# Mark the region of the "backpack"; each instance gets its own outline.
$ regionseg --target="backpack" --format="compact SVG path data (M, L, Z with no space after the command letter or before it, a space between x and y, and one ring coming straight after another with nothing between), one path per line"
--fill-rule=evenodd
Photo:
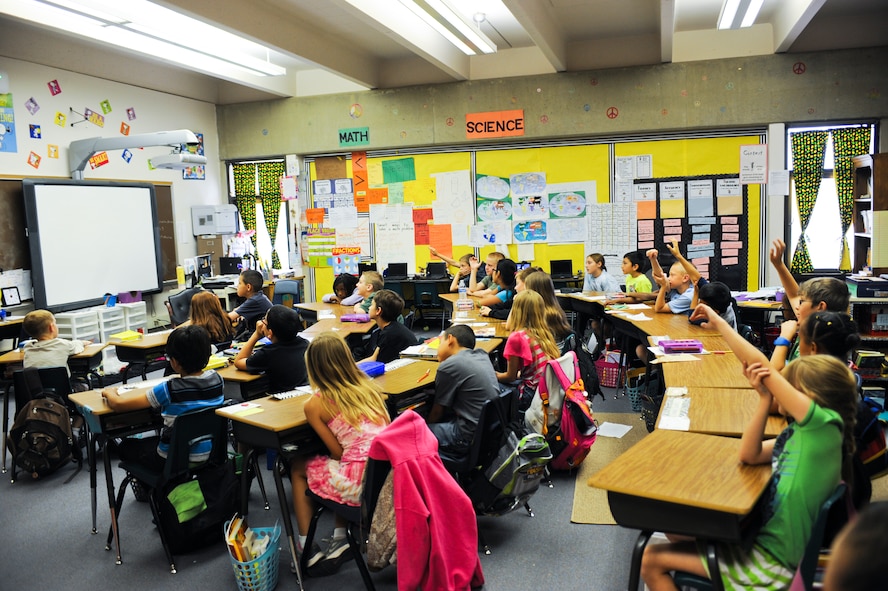
M855 441L857 450L856 454L863 464L866 474L871 478L875 477L888 470L888 453L886 453L886 439L883 424L879 419L880 408L878 403L867 397L863 397L858 400L857 420L854 431Z
M544 379L540 381L538 394L524 418L527 426L545 436L553 455L551 467L557 470L571 470L583 462L597 436L597 428L587 401L587 396L576 355L573 351L569 351L558 359L547 362Z
M29 401L19 412L9 433L9 445L13 460L13 469L12 480L15 480L17 466L37 478L49 475L65 464L73 460L81 462L79 446L75 446L70 416L65 405L58 401L47 398L37 398Z
M481 515L500 515L508 513L525 504L537 490L544 475L546 466L552 458L548 444L543 436L538 434L528 434L519 439L514 431L509 431L492 462L478 473L466 488L467 494L472 501L476 512Z
M596 395L605 400L605 395L601 389L600 382L593 355L587 347L587 344L577 337L576 333L571 333L565 340L561 351L562 355L569 351L573 351L576 355L583 383L590 399L594 399Z

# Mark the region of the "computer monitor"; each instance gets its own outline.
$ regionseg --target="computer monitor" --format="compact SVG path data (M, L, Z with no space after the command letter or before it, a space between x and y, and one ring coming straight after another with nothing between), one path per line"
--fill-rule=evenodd
M360 275L367 271L377 271L377 263L358 263L358 270Z
M573 276L572 260L552 260L550 264L551 274L552 278L568 278Z
M240 275L243 260L241 257L220 257L220 275Z
M199 280L200 279L213 276L212 259L213 254L204 254L196 256L196 274Z
M407 268L407 263L389 263L389 264L386 270L385 277L387 279L408 279Z
M426 277L429 279L442 279L447 277L447 263L443 262L429 262L426 267Z

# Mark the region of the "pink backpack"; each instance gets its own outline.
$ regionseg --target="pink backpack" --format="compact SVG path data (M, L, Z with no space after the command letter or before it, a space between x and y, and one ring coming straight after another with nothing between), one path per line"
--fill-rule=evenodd
M548 361L543 378L539 383L538 393L542 406L542 418L539 425L540 431L546 438L553 456L550 467L557 470L570 470L578 466L586 457L597 436L597 426L587 400L587 394L585 390L575 352L569 351L560 358ZM550 413L553 413L555 420L550 420Z

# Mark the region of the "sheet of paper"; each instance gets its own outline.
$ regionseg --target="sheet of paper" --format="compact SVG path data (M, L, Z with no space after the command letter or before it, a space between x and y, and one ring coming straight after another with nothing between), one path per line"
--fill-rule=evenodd
M599 425L597 433L600 436L606 437L621 438L632 429L632 425L625 425L616 423L606 422L600 425Z
M667 430L688 431L690 427L690 419L687 417L672 417L662 416L658 424L658 428Z
M679 362L698 361L701 359L690 354L686 353L680 353L676 354L665 354L650 362L655 364L669 362Z
M337 315L331 310L321 310L317 312L317 319L326 319L330 318L335 319Z

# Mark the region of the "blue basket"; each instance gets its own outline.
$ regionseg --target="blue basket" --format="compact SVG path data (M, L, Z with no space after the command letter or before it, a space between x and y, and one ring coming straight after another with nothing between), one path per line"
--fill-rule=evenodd
M271 591L277 586L279 575L279 559L278 552L281 529L278 523L272 528L251 528L259 535L268 535L272 537L265 552L257 558L246 562L239 561L229 553L231 561L240 591ZM224 531L228 530L229 522L225 522Z
M642 409L642 401L641 396L644 392L646 384L644 377L646 370L645 368L638 368L627 371L627 378L625 386L625 390L629 398L631 409L634 412L640 412Z

